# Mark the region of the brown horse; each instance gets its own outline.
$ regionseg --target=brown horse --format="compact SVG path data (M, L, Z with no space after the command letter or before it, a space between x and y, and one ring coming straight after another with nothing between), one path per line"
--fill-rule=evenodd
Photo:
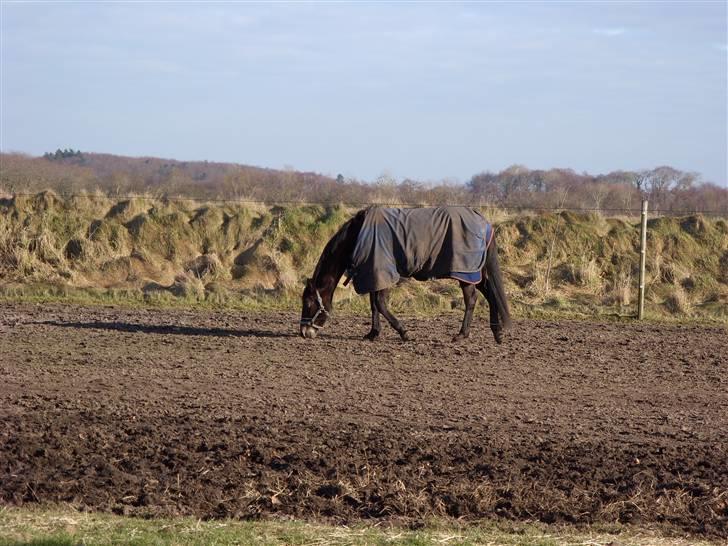
M344 274L350 266L353 253L368 210L364 209L356 213L354 217L346 222L327 243L320 257L312 278L307 280L302 299L302 312L300 322L300 333L305 338L314 339L332 312L332 303L334 292ZM490 312L490 325L496 342L501 343L503 339L503 332L510 324L510 315L498 260L495 236L488 243L485 261L478 282L472 283L459 280L465 303L465 312L460 331L452 340L456 341L468 337L478 290L484 295L489 304ZM380 333L380 313L399 334L402 340L409 340L408 333L401 323L389 310L387 306L388 288L370 292L370 302L372 318L371 329L364 337L370 340L376 339Z

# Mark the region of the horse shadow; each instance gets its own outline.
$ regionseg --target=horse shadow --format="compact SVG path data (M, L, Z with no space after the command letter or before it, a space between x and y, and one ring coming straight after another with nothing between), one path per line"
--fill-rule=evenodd
M56 327L82 329L97 329L133 333L140 333L169 335L224 337L250 337L273 338L285 338L298 337L297 332L280 332L256 329L243 329L209 328L172 325L156 325L135 323L94 321L86 322L64 322L53 320L49 320L36 323Z

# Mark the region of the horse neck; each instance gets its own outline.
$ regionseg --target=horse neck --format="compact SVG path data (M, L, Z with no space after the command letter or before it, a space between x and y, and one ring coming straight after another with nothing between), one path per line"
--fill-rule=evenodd
M333 296L338 284L346 269L360 229L363 218L363 213L359 212L349 225L341 229L346 229L343 240L340 240L327 255L321 257L317 269L316 287L322 290L322 296L324 299L329 298L329 303L333 300Z
M316 282L316 288L322 290L322 297L326 299L328 296L332 299L339 282L345 271L346 267L346 256L340 255L343 253L333 253L325 258L320 265L320 270Z

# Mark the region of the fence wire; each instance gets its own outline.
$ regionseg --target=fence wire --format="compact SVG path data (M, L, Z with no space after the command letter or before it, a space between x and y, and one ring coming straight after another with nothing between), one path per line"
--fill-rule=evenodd
M439 206L458 206L496 209L511 212L571 212L594 213L618 213L639 216L642 208L588 207L512 205L488 202L452 203L447 202L439 203L425 203L388 201L384 200L375 202L335 200L337 201L284 200L217 198L207 198L179 196L138 194L108 195L89 193L81 193L73 194L53 191L55 195L66 200L77 198L91 198L106 199L118 202L136 199L141 200L169 202L192 202L202 204L285 206L321 206L328 207L337 206L358 207L365 208L371 206L386 206L406 208L415 208ZM728 216L728 210L663 209L648 209L648 214L670 216L703 214L704 215ZM35 197L43 193L15 192L11 197Z

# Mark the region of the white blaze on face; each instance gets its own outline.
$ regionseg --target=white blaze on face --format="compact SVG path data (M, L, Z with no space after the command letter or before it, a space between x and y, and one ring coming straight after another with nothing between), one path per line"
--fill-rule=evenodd
M317 330L311 326L309 325L303 325L305 326L301 326L301 334L304 338L309 339L313 339L315 338L317 334Z

